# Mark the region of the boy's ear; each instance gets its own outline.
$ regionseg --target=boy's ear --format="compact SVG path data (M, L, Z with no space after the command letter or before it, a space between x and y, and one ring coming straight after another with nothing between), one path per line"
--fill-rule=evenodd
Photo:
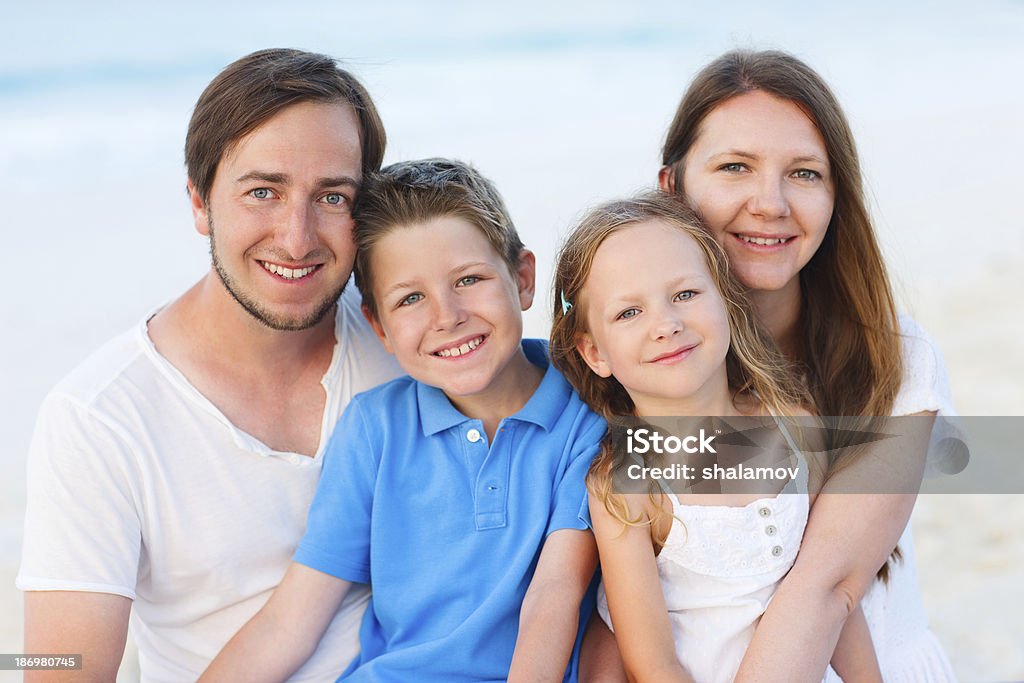
M195 228L202 236L209 236L210 232L210 227L208 209L200 194L195 187L190 178L187 183L187 189L189 194L191 210L193 215Z
M661 168L658 175L658 183L661 190L670 193L675 193L675 175L672 166L666 165Z
M535 294L536 261L535 256L530 250L524 248L520 251L516 273L518 293L521 306L521 310L526 311L532 306Z
M364 303L361 307L361 311L376 335L382 343L386 350L394 356L394 350L390 342L386 332L379 320Z
M612 375L608 365L594 341L590 333L582 333L577 336L576 345L576 349L582 358L594 373L601 377L606 378Z

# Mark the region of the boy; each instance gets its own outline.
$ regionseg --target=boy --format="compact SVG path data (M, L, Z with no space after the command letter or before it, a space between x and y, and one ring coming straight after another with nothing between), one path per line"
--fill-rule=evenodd
M352 582L373 584L374 595L361 629L361 655L341 677L348 681L575 680L570 661L579 630L579 606L594 571L597 552L586 522L584 478L606 426L586 408L559 373L549 366L543 343L522 339L522 315L534 298L535 256L522 246L497 190L472 168L454 161L429 160L391 165L368 183L356 206L357 278L365 315L387 349L410 375L356 397L341 419L327 450L322 478L295 561L266 607L231 641L206 674L210 680L283 680L313 652L323 629Z

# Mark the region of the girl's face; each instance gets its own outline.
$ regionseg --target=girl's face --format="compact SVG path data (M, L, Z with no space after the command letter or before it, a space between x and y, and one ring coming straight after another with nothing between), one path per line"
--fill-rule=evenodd
M684 159L683 185L687 198L699 209L715 237L726 250L732 270L744 285L754 290L774 291L792 288L799 293L798 274L822 244L833 210L835 193L825 143L815 125L797 105L759 90L726 100L709 113L701 125L699 135ZM668 189L670 173L662 172L662 188Z
M702 252L692 236L662 220L651 220L621 229L605 239L597 251L580 297L582 309L589 331L581 335L576 348L593 371L601 377L614 376L628 391L640 415L693 414L721 415L729 400L725 361L731 340L725 304L711 277Z

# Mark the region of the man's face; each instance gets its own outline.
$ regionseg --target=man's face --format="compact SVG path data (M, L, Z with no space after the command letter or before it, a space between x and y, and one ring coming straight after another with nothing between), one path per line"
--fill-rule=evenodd
M287 107L240 140L221 158L207 203L192 192L193 210L198 231L210 237L213 266L228 293L261 323L278 330L302 330L317 324L335 304L351 274L355 254L351 208L361 176L361 151L358 120L350 105L305 102Z

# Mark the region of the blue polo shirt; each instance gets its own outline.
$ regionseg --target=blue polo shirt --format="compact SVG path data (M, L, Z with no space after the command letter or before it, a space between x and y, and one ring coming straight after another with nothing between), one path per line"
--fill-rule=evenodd
M340 420L327 447L320 483L310 511L307 529L294 558L297 562L349 581L372 584L373 594L360 631L361 653L339 680L387 682L505 681L516 641L520 608L546 537L556 529L588 529L585 477L607 425L588 409L566 381L548 362L544 342L524 339L523 348L529 361L547 370L535 393L519 412L502 420L490 444L481 420L470 419L455 409L441 390L404 377L354 397ZM574 665L565 677L574 681Z

